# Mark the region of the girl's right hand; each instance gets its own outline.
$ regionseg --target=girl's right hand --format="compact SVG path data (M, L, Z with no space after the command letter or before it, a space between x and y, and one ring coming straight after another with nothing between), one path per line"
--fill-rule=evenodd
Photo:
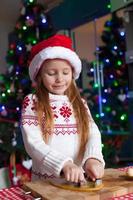
M77 183L80 182L85 182L84 173L83 175L83 170L76 165L70 161L67 161L64 165L62 171L66 180L69 181Z

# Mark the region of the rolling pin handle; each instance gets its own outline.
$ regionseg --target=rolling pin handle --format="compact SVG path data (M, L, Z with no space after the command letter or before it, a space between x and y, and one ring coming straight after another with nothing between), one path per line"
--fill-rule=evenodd
M28 192L24 192L24 195L30 195L31 193L31 191L26 191ZM36 197L38 198L34 198L34 200L42 200L42 198L40 197Z
M27 195L31 194L31 191L28 191L24 192L25 195Z

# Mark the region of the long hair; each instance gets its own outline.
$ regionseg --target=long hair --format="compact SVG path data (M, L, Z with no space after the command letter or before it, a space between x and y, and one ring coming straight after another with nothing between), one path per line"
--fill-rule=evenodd
M83 101L81 97L78 89L74 80L73 79L69 87L65 92L65 95L67 95L72 105L74 113L76 119L78 135L79 135L79 147L78 156L77 154L78 159L82 159L85 151L86 145L88 141L89 137L89 115ZM40 76L37 76L36 80L37 84L36 85L36 89L35 93L37 97L38 101L37 102L36 109L38 116L38 120L42 131L43 137L46 143L48 143L53 131L52 131L54 127L54 119L52 111L50 106L49 99L48 91L43 84L43 83Z

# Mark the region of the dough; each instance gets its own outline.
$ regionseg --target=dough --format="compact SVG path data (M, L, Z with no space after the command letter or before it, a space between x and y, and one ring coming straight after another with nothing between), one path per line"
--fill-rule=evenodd
M127 172L127 176L132 177L133 177L133 168L128 168Z

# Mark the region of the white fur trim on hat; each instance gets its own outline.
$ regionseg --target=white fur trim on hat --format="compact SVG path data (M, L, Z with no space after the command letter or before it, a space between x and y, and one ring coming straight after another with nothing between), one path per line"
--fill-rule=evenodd
M48 47L42 50L36 55L35 56L32 60L29 67L29 74L32 81L34 82L37 74L43 62L48 59L53 59L57 58L67 60L71 65L74 70L73 75L74 78L77 79L78 79L79 76L81 71L81 61L77 54L73 51L70 49L64 47L58 46L54 46L56 47Z

